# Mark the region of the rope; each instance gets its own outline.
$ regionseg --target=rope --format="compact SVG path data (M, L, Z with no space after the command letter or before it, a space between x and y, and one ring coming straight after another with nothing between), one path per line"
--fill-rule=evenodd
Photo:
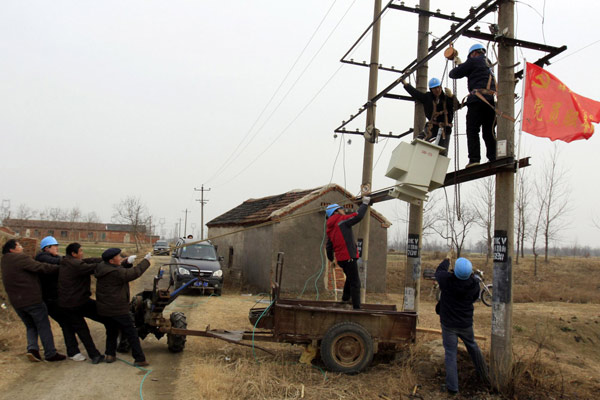
M140 383L139 389L140 399L142 400L144 399L142 391L144 382L147 377L152 371L151 369L146 369L139 366L134 365L134 364L124 360L120 358L117 358L117 360L121 361L128 365L136 368L142 371L146 372L142 379Z
M458 108L455 108L454 111L453 126L454 134L454 149L455 153L454 162L455 171L460 170L459 161L459 138L458 140L459 133L458 112ZM457 181L457 174L454 174L454 193L455 205L457 213L457 218L460 222L461 216L460 210L461 198L460 185ZM453 91L456 98L457 98L457 80L453 80ZM456 67L456 63L457 62L453 61L453 67ZM446 203L447 201L447 195L446 197ZM448 230L448 223L447 228Z

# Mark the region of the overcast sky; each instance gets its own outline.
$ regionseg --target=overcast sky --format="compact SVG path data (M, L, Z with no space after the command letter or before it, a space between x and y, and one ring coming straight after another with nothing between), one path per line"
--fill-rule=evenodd
M350 134L334 139L333 130L367 100L368 69L339 63L340 58L371 22L373 14L372 0L238 1L59 1L3 0L0 4L0 88L0 128L2 132L1 182L0 199L9 199L13 209L23 203L39 211L47 207L80 208L85 213L95 211L105 223L111 220L113 205L128 196L139 196L168 235L187 207L189 228L200 225L199 193L192 190L203 184L212 191L206 193L205 222L249 199L320 186L333 181L358 194L362 170L363 138ZM597 75L599 51L596 1L565 2L534 0L517 2L517 36L521 39L569 48L547 69L580 95L600 100L600 85ZM571 229L563 231L562 243L598 246L600 233L590 222L593 216L600 216L596 179L600 165L598 133L589 140L559 145L561 166L568 171L573 209ZM386 66L404 67L416 57L417 15L390 10L383 18L380 62ZM401 133L412 126L413 103L382 99L377 108L377 126L384 132ZM544 160L552 153L553 142L523 133L520 155L532 157L531 177L541 172ZM375 148L374 190L394 183L383 175L396 140L378 142ZM478 1L431 1L431 8L462 16ZM375 206L392 221L404 206L395 201ZM442 76L446 62L441 55L430 63L429 76ZM358 61L369 60L370 37L350 56ZM431 35L442 36L449 28L448 22L431 20ZM464 37L455 44L463 58L473 41ZM396 74L380 73L379 91L397 78ZM467 164L465 136L460 136L460 166ZM535 61L544 54L525 50L516 57ZM461 186L463 200L473 191L468 185ZM466 93L466 79L459 83L459 98ZM465 111L461 111L459 131L464 134ZM348 128L364 130L364 118ZM497 15L491 15L484 21L493 22ZM480 23L481 29L487 32L487 23ZM396 223L395 232L406 228ZM400 86L394 92L404 95Z

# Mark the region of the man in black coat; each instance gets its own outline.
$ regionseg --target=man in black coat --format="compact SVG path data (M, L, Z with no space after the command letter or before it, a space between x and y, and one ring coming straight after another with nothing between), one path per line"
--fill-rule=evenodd
M65 311L60 308L58 302L58 273L52 274L40 274L40 280L42 292L42 297L48 310L48 315L60 325L63 335L68 357L72 360L77 361L85 361L86 357L80 352L74 330L72 328L68 316ZM62 257L58 255L58 242L53 236L47 236L40 241L40 251L36 256L34 260L50 264L59 265Z
M106 318L107 335L106 340L106 362L110 363L116 361L117 338L120 330L130 343L135 366L149 365L145 358L134 322L129 312L130 302L129 282L138 278L150 267L151 252L147 254L139 264L130 268L124 268L121 264L122 260L120 248L109 248L102 255L103 262L97 265L94 273L97 280L96 289L96 301L98 314Z
M467 60L461 64L457 56L454 60L458 65L449 72L449 77L453 79L468 78L468 86L469 94L467 101L466 131L468 146L469 163L467 167L478 165L481 160L479 134L480 128L486 147L486 155L489 161L494 161L496 157L496 140L494 130L496 120L494 94L496 90L493 72L485 55L485 48L480 44L475 44L470 48Z
M79 243L70 243L66 249L66 256L62 258L58 278L58 305L65 311L71 326L85 347L92 364L97 364L104 360L104 356L96 348L85 319L88 318L98 322L105 323L104 319L98 315L95 300L91 299L90 277L94 272L98 263L102 262L102 258L83 258L83 249Z
M455 263L454 272L448 271L451 261L447 258L441 262L436 271L435 276L441 290L440 306L439 311L442 332L443 344L445 351L446 385L447 391L452 394L458 393L457 353L458 337L463 341L479 375L485 383L489 383L487 365L475 340L473 329L473 304L479 296L479 284L472 275L472 264L467 258L458 258Z
M402 82L406 91L417 101L423 104L425 115L428 121L425 127L425 131L419 134L418 138L428 140L432 137L435 138L440 135L439 141L436 140L437 144L446 150L439 153L446 156L450 141L450 136L452 132L452 123L455 109L459 106L452 92L448 88L442 89L440 80L436 78L431 78L428 84L430 91L425 93L418 90L405 81Z
M49 320L47 308L43 301L38 274L57 274L58 266L35 261L23 252L23 247L14 239L10 239L4 245L2 249L1 270L3 283L10 302L26 327L27 345L27 356L32 361L43 361L39 352L38 335L42 343L44 350L44 357L46 361L60 361L65 360L66 356L59 354L56 350Z

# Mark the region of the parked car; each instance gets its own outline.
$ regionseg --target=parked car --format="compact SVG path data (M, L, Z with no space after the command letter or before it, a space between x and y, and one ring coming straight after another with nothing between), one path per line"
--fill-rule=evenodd
M192 239L182 239L177 240L176 249L172 253L171 259L169 267L171 284L177 289L196 277L199 280L188 286L188 288L206 291L213 291L215 295L221 295L223 283L223 274L220 262L223 258L218 256L215 247L208 241L197 243ZM186 246L183 246L188 243L193 243Z
M154 243L153 248L153 253L156 255L169 255L170 253L170 248L168 242L165 240L158 240Z

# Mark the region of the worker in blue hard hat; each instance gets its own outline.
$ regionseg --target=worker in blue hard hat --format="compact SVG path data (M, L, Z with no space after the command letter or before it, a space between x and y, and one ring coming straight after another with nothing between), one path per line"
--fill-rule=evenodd
M468 259L460 257L456 260L453 272L449 271L450 262L449 257L441 262L436 271L435 276L441 290L441 296L435 311L440 315L443 344L445 352L446 390L452 394L458 393L457 353L458 337L462 340L481 379L488 385L489 381L487 365L475 340L473 328L473 303L479 298L479 284L472 274L472 264Z
M354 309L360 309L360 280L357 261L359 257L357 245L351 228L356 224L360 222L366 213L370 202L370 197L363 195L362 203L357 212L346 215L344 208L337 204L331 204L326 209L326 232L328 239L326 246L326 251L329 261L334 261L334 255L337 263L343 271L346 277L342 297L342 302L349 302L351 301Z
M67 313L58 305L58 269L56 274L39 274L43 300L48 310L48 315L58 323L62 330L67 353L70 359L76 361L85 361L86 357L80 352L74 330L71 325ZM58 255L58 248L59 244L53 236L46 236L40 242L40 252L36 253L35 261L56 265L60 265L62 257Z
M423 132L419 133L417 138L427 140L434 140L436 144L444 148L440 153L446 156L450 141L450 136L452 132L452 123L454 112L458 105L455 97L449 87L442 90L441 81L435 77L430 79L428 85L430 91L425 93L418 90L405 81L402 82L406 91L417 101L423 105L425 114L428 120Z
M486 146L486 156L489 161L494 161L496 157L496 139L494 130L496 118L494 95L496 90L495 77L489 61L486 56L486 51L483 45L477 43L470 47L467 60L462 64L457 55L454 59L457 66L449 72L449 77L456 80L467 76L469 93L466 103L468 109L466 119L466 128L469 162L466 168L480 164L481 159L479 134L480 130Z

